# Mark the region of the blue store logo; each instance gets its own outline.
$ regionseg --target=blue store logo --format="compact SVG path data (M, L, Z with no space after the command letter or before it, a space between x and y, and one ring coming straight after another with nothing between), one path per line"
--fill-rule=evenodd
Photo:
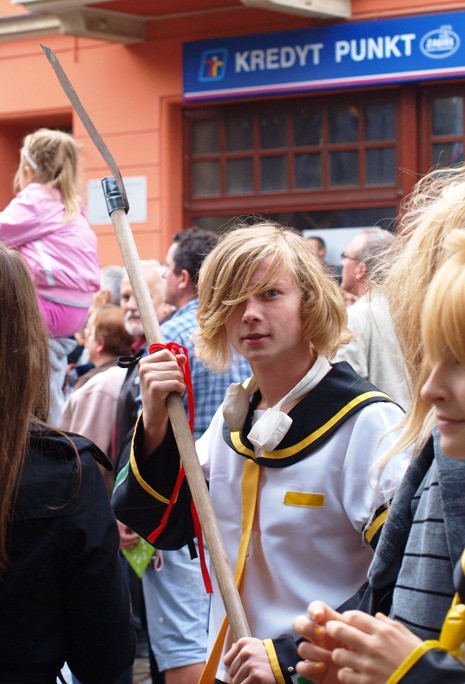
M424 55L430 58L436 59L440 59L448 57L452 55L459 49L460 43L460 37L452 30L452 26L448 25L444 25L437 29L429 32L420 40L420 48Z
M218 49L214 50L210 49L203 52L200 64L199 75L199 81L205 82L220 81L223 79L226 73L226 69L228 54L228 49Z

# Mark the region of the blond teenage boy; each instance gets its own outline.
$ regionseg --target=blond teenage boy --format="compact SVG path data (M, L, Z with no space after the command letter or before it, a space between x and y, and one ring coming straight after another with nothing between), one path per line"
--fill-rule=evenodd
M266 683L295 681L297 656L294 634L288 632L296 609L307 606L309 596L323 596L331 606L338 606L354 592L364 580L372 554L368 542L374 540L380 524L374 513L383 507L403 473L407 458L399 458L385 471L378 491L371 486L369 472L378 455L392 443L393 434L381 439L402 417L402 411L383 393L355 374L347 363L331 365L328 360L346 336L346 310L338 288L322 268L308 244L297 233L268 222L238 228L224 236L203 263L199 281L198 338L195 353L205 362L225 369L234 349L250 363L254 376L243 385L233 385L204 435L196 443L230 561L240 578L240 592L252 634L233 645L224 620L224 609L215 583L210 619L210 659L201 682ZM132 456L118 478L113 499L117 516L145 537L156 528L170 498L179 468L179 457L164 402L170 392L184 393L185 385L175 356L163 349L139 362L143 410L132 444ZM183 487L166 528L155 544L161 548L178 548L192 538L188 488Z

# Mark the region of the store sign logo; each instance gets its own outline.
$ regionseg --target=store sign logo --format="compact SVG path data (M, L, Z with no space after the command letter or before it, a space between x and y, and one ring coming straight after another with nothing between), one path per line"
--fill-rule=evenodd
M452 29L452 25L444 25L437 29L429 32L421 39L420 48L423 54L427 57L435 59L440 59L448 57L454 54L459 49L460 43L460 38Z
M225 78L228 55L228 49L217 49L215 50L207 50L203 52L200 64L199 75L199 81L206 82L220 81Z

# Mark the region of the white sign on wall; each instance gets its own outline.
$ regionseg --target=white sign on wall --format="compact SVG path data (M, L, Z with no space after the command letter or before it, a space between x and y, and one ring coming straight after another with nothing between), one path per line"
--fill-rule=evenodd
M130 209L129 207L128 218L130 223L145 222L147 219L147 178L143 176L127 177L123 178L124 185L128 198ZM90 180L87 186L87 211L88 219L91 225L104 225L111 224L111 219L108 213L101 183L101 180Z

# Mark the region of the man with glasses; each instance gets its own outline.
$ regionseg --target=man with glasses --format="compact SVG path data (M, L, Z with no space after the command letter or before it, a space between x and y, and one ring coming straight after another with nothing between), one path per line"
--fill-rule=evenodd
M348 308L348 328L353 334L352 340L340 348L336 356L336 361L347 361L363 377L391 396L398 403L405 408L409 399L404 366L401 353L393 327L386 300L373 276L376 267L395 238L393 234L381 228L368 228L354 238L342 254L342 287L348 292L359 297L354 305Z

